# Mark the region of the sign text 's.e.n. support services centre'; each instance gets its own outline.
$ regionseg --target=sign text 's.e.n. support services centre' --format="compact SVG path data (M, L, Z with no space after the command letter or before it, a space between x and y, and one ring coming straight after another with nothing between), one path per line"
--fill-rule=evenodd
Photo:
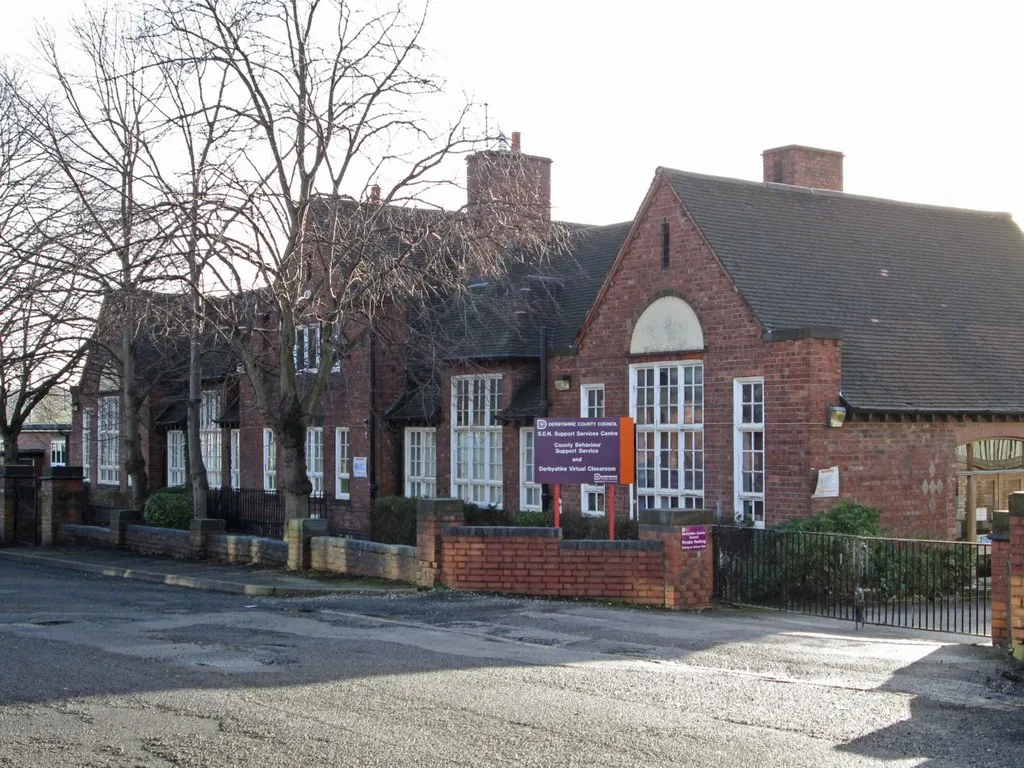
M635 429L633 419L626 418L538 418L535 423L535 482L551 484L629 484L635 481Z

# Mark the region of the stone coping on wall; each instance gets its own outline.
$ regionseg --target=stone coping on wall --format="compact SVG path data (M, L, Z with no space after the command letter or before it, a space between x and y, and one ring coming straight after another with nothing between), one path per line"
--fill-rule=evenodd
M659 540L647 540L643 541L631 540L564 540L559 543L560 550L615 550L619 551L630 550L663 550L663 542Z
M561 538L562 532L560 528L503 526L446 526L441 529L441 534L450 536L501 537L528 537Z
M80 524L72 524L66 523L62 526L62 530L66 535L73 536L80 536L85 538L106 539L110 539L110 529L105 526L95 526Z

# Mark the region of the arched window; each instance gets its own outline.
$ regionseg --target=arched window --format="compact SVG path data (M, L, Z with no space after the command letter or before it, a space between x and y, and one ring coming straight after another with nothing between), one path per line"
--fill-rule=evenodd
M630 345L630 354L642 354L702 350L704 346L704 338L700 323L693 309L682 299L672 296L663 296L648 305L638 320L634 328Z

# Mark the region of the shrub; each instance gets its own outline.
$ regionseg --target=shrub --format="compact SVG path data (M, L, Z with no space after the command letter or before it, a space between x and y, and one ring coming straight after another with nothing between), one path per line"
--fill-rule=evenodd
M885 533L880 523L880 509L861 505L845 500L825 512L807 518L790 521L779 527L783 530L823 533L830 533L859 536L875 537L884 536Z
M193 515L193 508L191 494L182 488L170 488L156 491L147 499L143 513L143 520L148 525L158 527L178 529L189 529Z
M370 515L371 526L370 537L372 541L387 544L416 545L416 498L389 496L376 499Z

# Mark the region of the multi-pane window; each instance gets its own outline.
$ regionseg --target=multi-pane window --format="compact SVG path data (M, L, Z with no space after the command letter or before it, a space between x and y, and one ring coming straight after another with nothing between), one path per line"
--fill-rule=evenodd
M185 433L180 430L172 430L167 433L167 486L172 487L181 486L185 484L186 475L185 456Z
M636 420L637 434L637 468L636 477L638 508L699 508L703 506L704 477L703 420L703 365L699 362L632 366L632 414Z
M432 498L436 496L436 430L432 428L417 428L405 429L406 486L405 491L407 497L415 497Z
M104 484L118 485L120 481L119 449L120 445L120 395L99 397L97 422L99 483Z
M312 486L311 496L319 498L323 497L324 483L323 448L323 429L319 427L309 427L306 433L306 454L307 476Z
M264 428L263 433L263 487L265 491L270 492L276 491L277 457L276 442L273 430L269 428Z
M581 416L587 418L603 418L605 414L605 392L603 383L594 385L583 385L581 389ZM583 484L581 488L582 511L584 515L593 516L603 516L605 512L605 487L601 485L591 485Z
M499 416L501 408L501 376L464 377L452 379L452 443L454 447L452 461L452 495L474 504L500 506L502 502L502 426Z
M230 429L229 448L230 472L230 483L232 489L240 489L241 485L240 480L240 433L239 429Z
M88 411L83 411L82 418L82 460L83 476L84 482L90 482L91 478L91 415Z
M336 431L335 449L336 467L336 476L335 480L336 498L341 499L350 499L351 492L350 443L350 434L348 428L338 427Z
M521 428L520 433L520 509L526 511L539 511L542 507L542 487L534 481L535 469L535 432L533 428Z
M734 517L737 522L749 521L757 528L765 527L765 454L764 431L764 389L763 378L751 379L739 379L734 381L734 453L734 474L735 494Z
M314 372L318 370L324 353L323 342L324 325L318 325L300 326L295 329L294 349L295 367L297 371ZM340 361L336 361L332 367L332 371L336 372L340 370Z
M208 485L213 489L220 488L222 484L222 436L220 425L215 421L219 415L220 393L215 390L202 392L200 415L200 438L203 464L206 469Z
M61 467L66 466L66 441L62 439L51 440L50 445L50 467Z
M318 324L310 326L300 326L295 329L294 355L295 359L295 370L300 371L314 371L318 369L321 356L321 328Z

